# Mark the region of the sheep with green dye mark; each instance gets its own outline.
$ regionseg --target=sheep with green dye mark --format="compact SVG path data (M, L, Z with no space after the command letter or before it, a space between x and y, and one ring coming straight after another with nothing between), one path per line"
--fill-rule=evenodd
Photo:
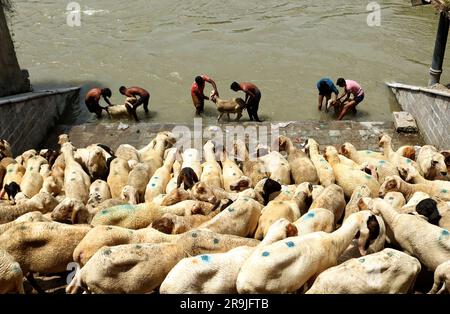
M28 199L21 203L16 205L6 205L0 206L0 224L11 222L23 215L31 212L38 211L44 214L50 212L58 205L58 201L54 197L48 193L44 192L40 192L30 199Z
M171 270L161 285L159 292L168 294L205 293L214 294L218 293L227 294L233 294L237 293L236 282L239 271L247 258L256 250L262 250L265 245L290 237L297 235L296 229L287 219L280 219L270 226L269 231L263 240L255 247L245 246L241 246L224 253L220 253L184 258Z
M338 258L350 244L359 230L360 235L359 242L362 250L370 239L370 235L367 225L369 218L373 215L368 211L363 211L354 214L348 218L340 228L332 233L316 232L303 236L293 237L265 246L263 252L257 251L248 258L239 272L237 280L237 289L239 293L292 293L296 292L312 279L326 269L336 265Z
M432 289L427 293L432 294L440 294L444 292L450 293L450 260L448 261L443 263L436 268L434 276L434 283Z
M69 293L76 293L80 286L86 291L94 293L146 293L151 292L159 287L171 269L183 258L190 256L227 252L232 249L243 246L256 246L260 241L228 235L223 235L205 230L193 230L185 234L174 236L169 236L173 241L169 242L151 243L127 244L110 247L101 247L77 273L70 285L65 289Z
M102 210L95 215L91 222L92 226L105 225L119 226L132 229L138 229L145 228L151 224L154 221L161 218L166 213L171 213L182 216L185 215L190 215L193 213L201 213L206 214L212 211L213 205L209 203L191 200L187 200L170 206L161 206L150 203L145 203L136 205L126 204Z
M297 220L293 224L297 227L298 231L298 236L303 236L315 232L325 232L330 233L335 230L335 217L332 211L322 208L314 208L316 209L311 209Z
M259 219L258 227L255 233L255 238L260 240L264 238L269 231L272 224L282 218L287 220L292 223L300 218L302 214L306 212L307 208L307 201L311 198L312 186L310 183L302 183L297 188L290 200L282 201L277 201L275 200L270 202L262 209L260 218Z
M166 159L164 161L163 165L155 171L155 172L148 182L145 188L145 202L151 202L156 197L161 194L163 194L170 180L170 175L176 158L177 148L173 148L168 150Z
M240 195L234 202L213 218L205 223L198 227L206 229L219 233L241 236L252 236L256 230L263 206L254 199L247 196Z
M82 225L78 225L74 226L52 222L24 222L13 226L0 235L0 249L4 249L9 254L19 263L24 275L36 273L43 275L65 272L68 264L73 262L73 254L74 250L79 243L90 230L92 226Z
M17 293L24 294L23 281L23 273L19 264L15 261L13 257L4 250L0 248L0 294L11 293Z
M368 255L362 259L353 258L337 266L329 268L319 275L312 286L307 292L307 294L405 294L411 292L416 279L421 269L421 264L417 259L403 252L391 249L386 249L377 253Z

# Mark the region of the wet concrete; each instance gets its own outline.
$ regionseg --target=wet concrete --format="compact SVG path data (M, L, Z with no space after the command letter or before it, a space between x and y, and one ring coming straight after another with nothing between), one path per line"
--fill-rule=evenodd
M403 145L424 145L424 140L420 134L414 134L396 133L393 122L367 122L339 121L323 122L298 121L294 122L250 123L246 122L238 124L234 123L227 124L205 125L201 128L205 131L208 127L210 131L215 131L218 126L226 134L226 127L244 126L244 128L255 126L260 130L265 127L270 133L271 127L279 126L279 134L288 136L298 145L308 138L313 138L320 144L322 149L329 145L337 146L349 141L359 149L367 149L378 150L378 136L383 133L388 134L392 137L394 147L399 147ZM75 147L83 147L95 143L101 143L109 146L114 150L121 144L129 144L139 148L149 143L159 131L171 131L176 127L185 126L194 132L194 126L190 124L129 123L126 130L118 130L119 123L99 122L73 126L60 125L50 132L49 136L40 148L56 148L58 134L68 133ZM200 129L192 134L197 137L201 134ZM203 142L210 138L204 137Z

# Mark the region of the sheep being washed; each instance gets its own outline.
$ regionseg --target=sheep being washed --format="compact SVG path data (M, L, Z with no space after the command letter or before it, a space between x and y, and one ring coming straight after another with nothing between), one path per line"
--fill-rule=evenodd
M219 115L217 120L219 121L225 113L227 114L228 118L229 121L230 119L230 113L237 114L236 121L239 121L242 116L242 111L246 108L246 104L244 100L241 98L234 98L230 100L226 100L220 99L214 91L212 91L210 95L210 100L215 103L220 114Z

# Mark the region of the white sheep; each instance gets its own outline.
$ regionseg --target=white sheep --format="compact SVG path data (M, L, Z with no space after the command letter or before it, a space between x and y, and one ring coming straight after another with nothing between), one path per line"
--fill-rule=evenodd
M146 293L151 292L161 284L171 269L184 257L204 254L221 253L243 245L256 246L260 241L227 235L222 235L205 230L196 229L178 236L171 236L178 240L174 242L131 244L119 245L111 247L101 247L77 273L66 289L67 293L75 293L80 286L91 293Z
M19 264L13 258L13 257L4 250L0 248L0 294L11 293L17 293L24 294L23 281L23 273Z
M322 208L309 209L310 210L293 223L297 228L299 237L312 233L321 231L323 232L330 233L335 230L335 217L332 211Z
M295 184L300 184L306 182L313 184L319 184L319 179L316 168L310 159L307 155L303 150L296 148L293 143L288 137L284 136L280 136L278 140L279 143L280 151L286 151L288 155L288 161L291 169L292 177L294 180Z
M447 174L447 167L445 161L445 156L438 152L438 151L434 146L426 145L421 147L420 151L417 157L417 162L423 174L426 179L432 180L441 175L445 177Z
M434 283L432 289L427 293L432 294L440 294L444 292L446 290L448 294L449 292L450 294L450 260L448 261L443 263L436 268L434 276Z
M297 291L312 278L328 268L336 265L338 258L353 240L358 231L360 232L359 244L362 249L369 240L369 231L366 220L373 215L367 211L363 211L354 214L347 219L340 228L332 233L318 232L299 237L292 237L266 246L262 252L257 251L249 257L240 270L237 281L237 288L239 293L292 293Z
M265 238L255 247L244 246L238 247L227 252L186 258L182 259L168 274L162 284L159 291L161 294L212 293L233 294L237 293L236 282L239 271L242 265L252 252L256 249L291 236L296 236L296 229L292 226L288 220L280 219L271 226Z
M337 150L332 146L328 146L325 153L325 157L330 164L334 172L336 182L344 191L345 196L349 198L352 196L354 190L358 188L361 185L367 185L371 191L371 194L374 198L378 193L380 185L375 177L357 169L355 169L344 164L340 163Z
M450 190L441 187L439 184L440 183L434 184L423 183L413 184L408 183L398 176L394 176L390 177L387 177L385 181L381 186L379 190L379 196L383 197L389 192L400 192L404 195L406 200L409 201L413 195L417 192L423 192L433 197L436 197L446 201L450 201Z
M325 187L331 184L335 184L335 176L333 170L331 166L326 160L319 152L319 145L314 139L309 139L306 148L310 158L316 169L319 179L320 183Z
M360 201L360 206L365 209L367 208L377 215L381 215L387 226L391 231L390 236L402 247L404 251L416 257L429 270L434 271L441 264L450 259L450 234L448 230L435 226L416 216L407 214L400 214L388 203L384 200L380 199L370 199L366 198Z
M259 219L258 227L255 233L255 238L260 240L264 238L269 231L272 224L282 218L292 222L297 221L301 216L301 215L307 211L307 207L306 203L307 199L311 197L312 187L311 183L301 183L297 188L291 199L292 200L280 201L271 201L262 209L260 218Z
M307 292L307 294L404 294L411 292L416 279L421 269L420 262L415 258L409 255L399 251L391 249L385 249L383 251L360 258L351 259L337 266L328 269L323 272L317 277L312 286Z

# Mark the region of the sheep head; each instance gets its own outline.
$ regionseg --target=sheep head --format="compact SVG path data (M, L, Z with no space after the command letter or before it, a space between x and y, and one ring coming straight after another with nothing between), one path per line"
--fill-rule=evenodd
M358 248L362 256L367 255L367 253L372 253L377 252L383 249L385 241L386 236L386 230L384 222L381 217L376 216L369 211L362 211L364 218L358 233L356 237L358 240Z
M182 201L188 200L192 199L191 194L191 193L181 188L178 188L174 189L169 193L165 196L161 204L163 206L168 206L173 205Z
M340 162L338 154L338 152L335 147L331 146L327 146L325 150L324 157L330 164L336 164Z
M191 192L194 199L202 201L212 203L210 204L215 204L217 203L217 199L212 188L207 184L204 182L197 182L192 188Z
M232 184L230 184L230 190L233 191L240 192L245 190L249 188L251 188L252 182L250 178L245 176L242 176L238 181Z
M215 91L211 91L210 94L210 100L215 103L217 102L218 96Z
M385 134L381 134L379 137L379 147L384 147L386 145L391 145L392 139L389 135Z
M58 136L58 144L62 146L64 144L70 142L69 135L67 134L62 134Z
M136 188L132 186L128 185L126 185L123 189L120 196L121 199L129 202L129 204L134 205L138 204L139 200L139 194Z
M348 158L352 158L350 157L355 151L356 153L356 148L350 143L344 143L340 148L340 153L344 156Z
M172 232L175 226L174 222L169 218L167 217L163 217L161 218L156 220L152 223L151 227L154 229L166 234L172 234Z
M298 230L296 226L294 225L288 220L284 218L281 218L273 223L268 230L268 231L265 237L264 236L264 241L268 241L269 240L272 242L280 241L286 238L298 236Z
M436 169L442 176L446 176L448 172L447 170L447 166L446 164L444 155L440 153L434 153L431 160L431 167Z
M390 176L386 177L385 181L381 186L379 191L379 195L380 197L384 197L388 192L400 192L400 188L402 183L402 179L398 176Z
M54 221L62 223L76 223L76 217L78 213L84 208L84 204L79 201L69 198L65 198L52 212L51 217Z

